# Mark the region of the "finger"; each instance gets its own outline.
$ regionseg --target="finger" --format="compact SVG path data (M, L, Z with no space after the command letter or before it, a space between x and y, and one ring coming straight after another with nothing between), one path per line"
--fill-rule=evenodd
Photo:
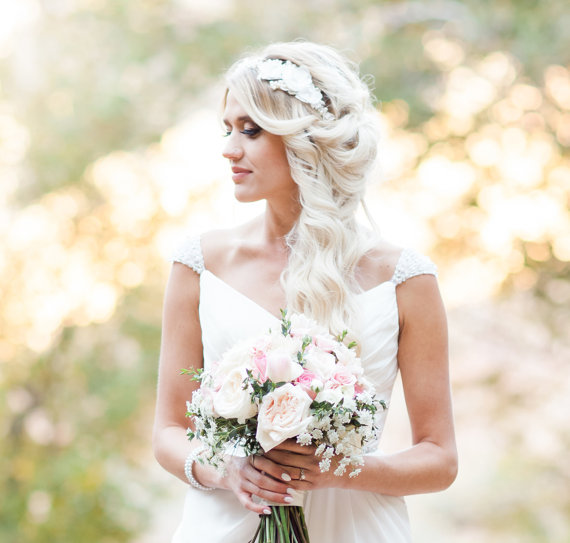
M237 493L238 501L247 509L257 514L262 515L266 515L271 514L270 508L265 504L257 503L252 500L252 495L247 492L242 491Z
M270 491L271 490L264 489L256 485L249 480L242 485L242 489L249 494L253 494L260 498L269 502L273 502L279 504L290 504L293 500L291 494L287 492L283 493Z
M289 466L285 466L274 462L268 458L263 456L256 459L256 469L265 473L269 475L275 479L279 481L283 481L287 482L291 481L294 477L293 470L289 470Z
M295 439L288 439L271 450L280 450L294 452L300 454L307 455L314 454L316 447L312 445L302 445L297 443Z
M313 455L298 454L284 450L273 450L263 456L277 464L284 466L304 467L305 468L309 467L314 464L318 463L318 458Z
M284 495L287 493L288 484L278 476L274 476L267 474L267 470L263 469L262 471L252 468L252 472L248 475L247 479L261 489ZM266 460L263 465L270 465ZM260 464L259 460L257 460L256 465ZM277 474L278 470L272 470Z

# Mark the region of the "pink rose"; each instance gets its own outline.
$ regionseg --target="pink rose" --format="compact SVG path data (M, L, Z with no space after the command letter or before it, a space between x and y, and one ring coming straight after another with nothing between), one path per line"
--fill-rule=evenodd
M300 386L287 383L268 394L263 398L258 415L258 424L256 438L266 453L287 439L294 437L305 431L311 419L309 412L312 400Z
M333 374L330 380L327 382L326 387L329 388L349 387L354 385L357 380L355 376L349 371L344 367L340 366Z
M253 351L252 359L253 367L252 374L260 383L264 383L267 379L267 364L266 353L262 350L255 347L254 346Z
M267 378L274 382L290 382L294 380L302 374L303 370L302 366L297 362L293 360L290 353L284 350L278 350L270 351L266 357L266 374Z
M314 344L319 348L331 354L335 348L339 344L331 337L322 335L318 335L314 337Z
M312 387L314 381L320 383L316 374L310 370L304 369L302 374L296 379L295 383L299 386L313 399L316 397L316 391Z

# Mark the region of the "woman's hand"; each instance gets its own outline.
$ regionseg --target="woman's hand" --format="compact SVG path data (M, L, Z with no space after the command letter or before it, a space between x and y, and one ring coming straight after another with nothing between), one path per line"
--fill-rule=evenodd
M258 456L243 457L229 456L226 460L226 474L221 483L224 487L233 492L244 507L258 514L270 514L269 507L265 504L254 503L253 495L269 502L274 502L278 504L287 504L293 501L287 491L291 486L279 477L272 477L264 471L261 465L262 457Z
M262 456L255 462L255 466L269 474L276 479L281 479L289 482L289 486L299 491L336 486L342 486L343 477L334 476L335 463L333 458L331 464L331 469L323 474L319 467L319 463L322 458L315 456L316 446L304 446L299 444L293 439L289 439Z

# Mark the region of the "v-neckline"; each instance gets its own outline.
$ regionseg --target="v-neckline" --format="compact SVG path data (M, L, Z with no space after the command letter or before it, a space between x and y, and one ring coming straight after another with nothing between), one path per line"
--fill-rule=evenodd
M213 278L227 289L231 291L263 311L274 319L280 321L282 317L278 317L273 313L269 310L228 283L207 269L203 269L202 276L206 273Z
M281 321L281 317L276 315L266 308L216 275L207 269L205 267L202 272L202 276L206 273L223 285L227 289L233 292L250 303L263 311L277 321ZM361 297L377 290L378 290L385 285L394 285L393 281L390 279L382 282L368 289L356 294L357 297Z

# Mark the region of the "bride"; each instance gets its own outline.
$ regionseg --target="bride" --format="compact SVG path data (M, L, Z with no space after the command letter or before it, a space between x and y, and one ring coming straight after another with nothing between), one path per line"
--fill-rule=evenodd
M431 261L412 250L397 248L357 225L354 213L363 200L367 176L375 159L378 140L369 90L359 77L355 67L331 48L307 42L272 44L259 54L240 60L228 71L223 118L227 139L223 153L231 169L236 199L240 202L266 200L265 213L246 224L189 238L177 249L165 297L158 394L153 441L156 458L165 469L189 485L181 522L172 542L244 543L252 537L261 515L268 513L260 499L286 504L291 502L290 489L306 490L304 508L312 543L396 543L410 541L410 530L403 496L446 489L456 477L457 463L449 385L446 319ZM412 436L411 447L391 455L369 450L359 476L352 478L320 472L313 449L288 441L261 457L228 456L225 475L195 460L202 445L186 438L185 404L198 384L179 374L181 369L208 366L239 340L261 334L280 321L280 307L307 314L337 334L348 326L360 344L363 368L381 398L389 398L398 369L401 373Z

